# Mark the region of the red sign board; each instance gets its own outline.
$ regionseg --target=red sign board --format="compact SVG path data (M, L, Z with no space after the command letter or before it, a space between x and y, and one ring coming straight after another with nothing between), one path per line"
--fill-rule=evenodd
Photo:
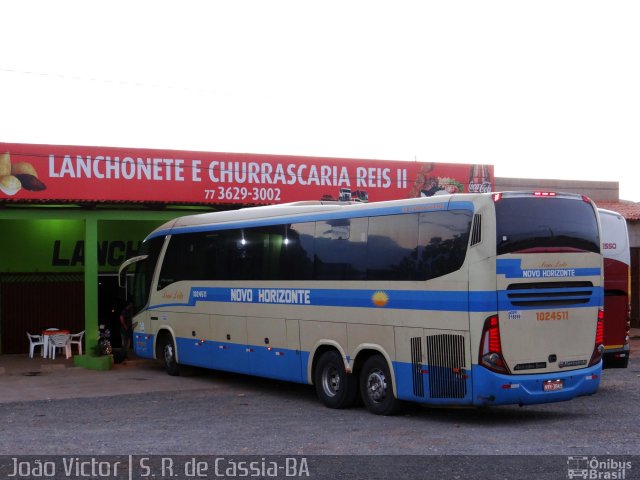
M201 204L270 204L306 200L379 201L449 193L478 192L491 191L493 187L493 166L335 158L121 148L0 143L0 201L122 201Z

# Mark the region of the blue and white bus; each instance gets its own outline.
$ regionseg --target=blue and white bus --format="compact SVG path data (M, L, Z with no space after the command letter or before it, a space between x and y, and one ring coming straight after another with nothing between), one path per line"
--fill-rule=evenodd
M375 203L332 204L302 202L180 217L154 230L143 243L143 254L124 263L120 272L135 263L134 293L135 313L134 345L137 356L159 359L171 375L179 374L180 365L191 365L314 385L320 400L330 408L349 408L360 396L371 413L392 414L406 401L435 405L474 405L531 404L566 400L597 392L601 374L603 285L598 216L594 204L584 196L557 193L513 192L488 194L460 194Z

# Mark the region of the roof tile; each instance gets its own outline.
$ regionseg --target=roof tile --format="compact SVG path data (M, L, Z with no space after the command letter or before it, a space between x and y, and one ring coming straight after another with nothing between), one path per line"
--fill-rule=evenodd
M640 221L640 203L627 202L623 201L596 201L597 208L601 208L614 211L620 214L628 221Z

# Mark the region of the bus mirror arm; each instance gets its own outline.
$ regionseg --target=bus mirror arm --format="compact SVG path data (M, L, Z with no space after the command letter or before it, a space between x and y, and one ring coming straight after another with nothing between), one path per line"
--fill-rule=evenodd
M143 255L139 256L133 257L127 260L119 267L118 276L118 284L121 289L126 285L126 269L133 264L143 260L147 259L148 255Z

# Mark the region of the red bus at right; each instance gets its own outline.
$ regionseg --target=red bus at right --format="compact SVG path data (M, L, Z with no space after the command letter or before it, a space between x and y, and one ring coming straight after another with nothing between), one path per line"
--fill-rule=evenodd
M629 341L630 323L630 253L627 226L624 217L616 212L603 209L598 209L601 225L602 252L604 259L604 288L605 292L604 313L604 342L605 350L603 358L603 368L626 368L628 364L630 351Z

